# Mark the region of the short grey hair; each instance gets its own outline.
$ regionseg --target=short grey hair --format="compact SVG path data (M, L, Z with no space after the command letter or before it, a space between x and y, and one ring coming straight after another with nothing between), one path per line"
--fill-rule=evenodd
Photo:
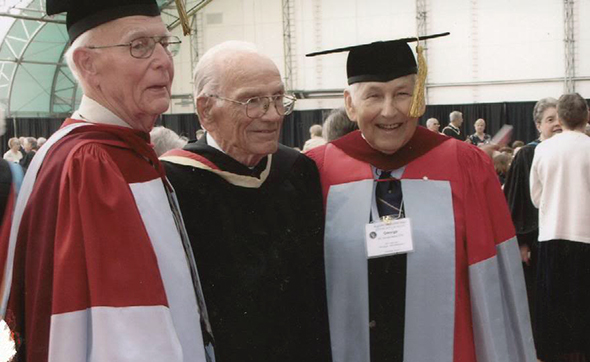
M535 105L533 111L533 119L535 123L536 124L540 124L542 120L543 116L543 113L549 108L557 108L557 100L554 98L550 97L546 97L538 101Z
M75 62L73 58L73 54L77 49L86 47L91 45L96 38L97 28L93 28L83 33L78 37L74 41L70 46L64 55L65 60L67 65L76 81L81 84L79 71Z
M339 138L353 131L358 129L358 124L350 120L347 115L346 111L344 107L340 107L331 111L331 112L325 120L323 127L323 137L329 142Z
M449 118L450 121L453 122L461 118L462 118L463 115L462 112L458 111L454 111L450 113Z
M195 99L206 93L212 92L216 92L219 86L219 82L220 74L224 67L220 66L222 62L224 56L248 53L258 53L256 46L251 43L240 41L227 41L211 48L201 57L195 68L193 75L193 95Z
M436 121L437 123L438 121L440 126L440 122L438 120L439 119L433 118L429 118L426 123L426 126L428 127L432 126Z
M322 126L318 124L315 124L311 126L309 130L311 136L315 136L320 137L322 136Z
M350 85L344 89L350 94L354 104L355 99L358 95L359 89L362 83L352 83L354 84Z
M170 150L184 147L186 144L188 142L173 131L167 128L160 126L158 126L153 128L150 132L150 137L151 141L154 146L154 150L159 157L166 152Z
M358 96L359 90L361 86L371 82L358 82L352 84L345 88L345 90L347 90L351 96L354 102ZM400 78L408 76L412 76L414 78L414 82L418 74L410 74L397 78Z

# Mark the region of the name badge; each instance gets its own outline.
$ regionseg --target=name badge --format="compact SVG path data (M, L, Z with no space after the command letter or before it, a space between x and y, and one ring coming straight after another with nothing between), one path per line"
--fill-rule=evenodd
M396 254L407 253L413 251L413 245L411 229L411 223L409 218L404 218L395 220L389 221L366 224L366 245L368 258L373 258Z

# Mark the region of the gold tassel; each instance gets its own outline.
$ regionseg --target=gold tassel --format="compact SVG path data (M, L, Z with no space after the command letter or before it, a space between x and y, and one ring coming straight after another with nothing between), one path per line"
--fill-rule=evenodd
M179 19L181 23L183 29L183 33L185 36L191 34L191 28L190 30L189 20L183 3L182 0L175 0L179 16Z
M426 107L425 100L425 85L427 73L427 68L426 61L424 55L424 50L422 46L418 43L416 49L418 60L418 73L416 79L412 101L412 104L409 115L411 117L419 117L423 115L425 111Z

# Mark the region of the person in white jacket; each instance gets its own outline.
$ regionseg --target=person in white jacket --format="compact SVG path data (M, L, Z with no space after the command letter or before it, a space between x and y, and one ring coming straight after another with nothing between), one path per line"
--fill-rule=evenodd
M531 202L539 209L539 252L537 294L538 306L536 312L537 323L536 330L538 357L543 361L574 361L590 359L590 309L588 305L590 301L590 224L590 138L584 132L589 120L588 105L578 93L561 95L557 107L558 119L564 131L541 143L536 148L530 175Z

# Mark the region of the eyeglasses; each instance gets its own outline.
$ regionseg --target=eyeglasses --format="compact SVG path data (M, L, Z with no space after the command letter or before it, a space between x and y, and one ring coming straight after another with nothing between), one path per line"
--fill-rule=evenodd
M149 58L153 54L156 44L159 43L171 56L175 56L179 52L181 41L177 36L155 36L153 37L142 37L135 39L128 43L102 46L88 46L89 49L99 49L117 47L129 47L131 56L135 58L142 59Z
M242 105L246 107L246 115L250 118L261 118L266 114L270 107L271 101L274 106L278 114L282 116L292 113L296 99L295 97L288 95L278 95L258 97L254 97L249 99L244 102L226 98L213 94L209 94L206 96Z

